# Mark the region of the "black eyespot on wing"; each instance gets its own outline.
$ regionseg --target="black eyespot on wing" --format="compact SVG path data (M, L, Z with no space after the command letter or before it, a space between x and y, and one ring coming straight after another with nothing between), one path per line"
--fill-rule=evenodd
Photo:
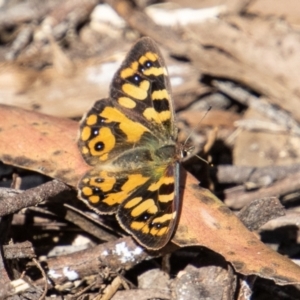
M150 61L146 61L144 64L145 67L147 68L151 68L153 65L154 64Z
M135 75L126 78L126 82L127 81L137 86L139 86L139 85L143 79L141 77L139 74L133 74Z
M163 226L162 225L161 223L155 223L151 222L149 225L150 228L156 227L154 228L159 229Z
M103 142L97 142L94 147L94 150L97 151L103 151L103 150L105 146Z
M138 71L143 74L146 69L149 69L154 65L153 62L152 62L148 60L149 61L145 61L144 64L139 64L139 66Z
M140 76L136 74L136 75L133 76L134 82L139 83L140 83L142 79L141 78Z
M146 221L152 217L152 215L146 212L142 214L137 217L135 217L135 221L141 222L142 220L142 222Z
M104 123L106 119L107 118L99 117L98 118L98 122L100 123Z
M101 191L98 187L93 187L92 190L93 188L93 193L98 195Z
M97 136L98 136L99 132L99 127L93 127L91 130L91 138L93 138Z

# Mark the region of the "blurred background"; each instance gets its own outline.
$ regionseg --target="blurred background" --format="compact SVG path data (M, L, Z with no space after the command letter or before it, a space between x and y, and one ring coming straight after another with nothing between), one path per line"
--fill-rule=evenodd
M277 196L285 210L285 215L267 223L258 230L262 239L275 250L289 257L298 265L300 256L299 235L300 213L300 89L299 85L300 71L300 2L296 0L189 0L185 1L109 0L105 1L89 0L42 0L0 0L0 104L8 105L57 117L69 118L78 122L95 101L108 96L110 83L114 74L132 45L142 36L149 36L157 43L165 59L170 76L179 132L179 141L184 142L188 135L194 152L208 162L193 156L187 158L183 164L200 182L202 186L210 189L234 211L238 211L254 200ZM33 187L50 179L19 169L17 173L22 177L22 189ZM2 164L0 170L1 186L10 187L13 182L14 167ZM285 299L298 299L291 292Z

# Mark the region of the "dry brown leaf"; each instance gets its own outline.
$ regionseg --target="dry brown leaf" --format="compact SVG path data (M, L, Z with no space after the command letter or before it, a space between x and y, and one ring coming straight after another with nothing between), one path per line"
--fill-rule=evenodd
M272 250L260 241L254 233L250 232L234 214L216 197L208 190L200 188L196 179L188 174L183 193L184 200L181 215L180 222L176 233L173 242L180 246L195 245L199 245L204 246L222 255L225 259L231 263L237 272L247 275L255 274L261 277L274 280L278 284L282 285L295 283L299 283L300 268L289 259Z
M176 234L173 240L179 246L197 245L206 247L224 256L234 267L237 271L245 275L254 274L264 278L272 279L277 283L282 285L300 283L300 268L290 260L273 251L258 240L254 233L247 230L240 221L224 204L208 191L199 187L198 183L191 175L187 175L183 190L183 198L184 198L180 220ZM78 124L72 121L48 116L12 107L0 105L0 159L6 163L36 171L61 180L74 186L85 171L89 168L84 162L77 148L76 141Z
M80 158L76 142L78 125L75 122L67 119L53 117L38 113L4 105L0 105L0 159L5 163L31 170L33 170L51 177L59 179L71 185L75 186L79 178L85 173L88 168L84 161Z

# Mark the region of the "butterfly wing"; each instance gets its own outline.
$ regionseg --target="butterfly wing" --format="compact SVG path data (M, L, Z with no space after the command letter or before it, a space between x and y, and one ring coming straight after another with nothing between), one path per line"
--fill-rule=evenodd
M126 113L134 113L134 119L138 121L149 129L154 135L164 139L176 136L177 134L174 118L175 117L173 105L171 98L171 88L168 74L164 60L156 44L150 38L146 37L141 39L134 45L121 66L114 76L110 89L110 94L111 98L116 99L116 105Z
M96 165L110 160L115 158L125 151L142 146L155 147L159 147L158 143L168 140L175 142L177 135L174 119L174 111L171 96L171 92L168 74L161 54L158 48L150 38L142 38L133 46L123 63L113 78L110 90L110 98L97 101L92 108L83 118L80 127L80 133L78 142L80 150L84 158L89 165Z
M177 181L179 176L179 164L176 162L175 167L170 165L165 169L159 179L152 178L147 184L140 187L134 192L123 202L121 204L117 214L117 218L122 227L128 232L132 234L135 239L142 245L149 249L155 250L161 248L166 245L171 238L177 223L179 211L179 193Z
M177 222L179 210L179 194L177 181L179 176L179 164L175 162L175 165L162 166L155 169L145 165L142 169L129 172L119 171L108 171L105 165L101 168L93 169L86 174L79 183L79 197L85 201L91 208L98 212L109 214L116 213L118 221L124 230L131 234L142 245L149 249L158 249L162 247L170 240Z
M98 164L108 163L111 161L116 159L125 152L151 144L155 147L160 142L147 127L142 124L135 118L129 114L125 114L122 110L116 108L114 99L103 99L98 101L97 101L83 119L80 125L80 130L78 144L80 150L86 162L90 165L95 166Z

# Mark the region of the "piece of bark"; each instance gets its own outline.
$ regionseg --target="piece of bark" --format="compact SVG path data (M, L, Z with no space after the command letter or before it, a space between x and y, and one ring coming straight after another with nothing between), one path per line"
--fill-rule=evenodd
M51 198L56 197L60 195L63 199L65 194L69 193L72 189L60 181L56 180L48 182L37 187L28 190L13 197L7 198L3 201L0 201L0 216L8 215L16 212L23 208L24 208L36 205L46 200L51 200Z
M36 255L34 252L33 247L31 242L27 241L24 242L6 245L3 246L3 250L5 259L13 260L14 259L21 259L25 258L30 259L36 257Z
M257 230L263 225L269 221L278 217L285 215L285 209L281 204L278 198L274 197L266 198L258 199L253 201L248 205L243 207L241 211L239 211L238 216L239 218L244 224L248 229L252 231Z

